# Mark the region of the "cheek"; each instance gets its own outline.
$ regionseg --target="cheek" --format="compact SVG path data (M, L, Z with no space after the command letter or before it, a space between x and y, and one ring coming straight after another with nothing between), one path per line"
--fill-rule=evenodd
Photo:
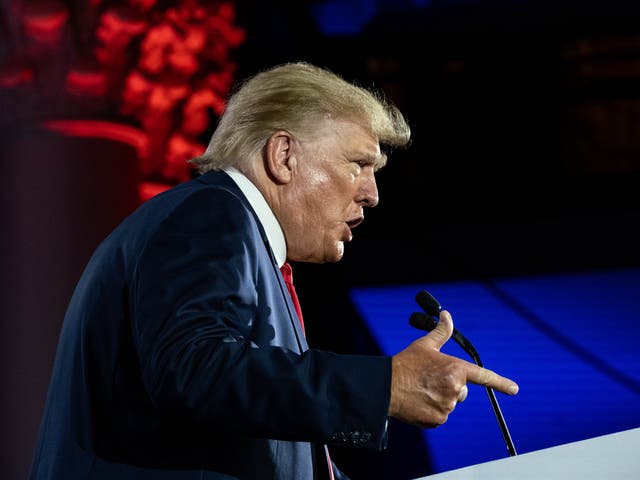
M317 170L309 172L306 178L306 185L308 189L316 190L317 189L325 189L332 183L330 177L327 173Z
M343 221L345 205L351 198L357 179L352 172L337 172L321 168L305 171L303 194L305 198L305 208L304 215L308 222L307 226L319 228L327 228L329 223L333 224L338 220Z
M335 197L335 183L330 176L323 172L319 171L312 171L305 178L305 183L303 189L303 194L305 198L306 210L305 215L312 218L320 216L322 211L326 211Z

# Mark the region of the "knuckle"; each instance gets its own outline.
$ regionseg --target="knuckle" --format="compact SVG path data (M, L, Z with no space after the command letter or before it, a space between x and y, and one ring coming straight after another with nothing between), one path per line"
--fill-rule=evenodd
M486 369L484 369L482 379L482 385L485 386L489 384L494 374L495 373L490 370Z
M440 413L436 418L436 425L441 425L445 424L448 419L448 413Z

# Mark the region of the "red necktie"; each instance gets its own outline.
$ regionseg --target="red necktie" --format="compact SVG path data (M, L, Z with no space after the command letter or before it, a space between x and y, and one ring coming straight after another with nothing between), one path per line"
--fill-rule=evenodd
M293 283L292 274L292 269L291 265L286 261L280 269L284 280L292 300L298 316L299 321L301 325L304 334L305 330L301 309L295 288Z
M285 283L289 292L298 316L302 328L303 334L305 330L301 308L299 302L293 281L292 274L292 266L286 261L280 269ZM332 467L332 463L330 458L328 449L325 444L324 448L327 461L330 480L334 480L334 476Z

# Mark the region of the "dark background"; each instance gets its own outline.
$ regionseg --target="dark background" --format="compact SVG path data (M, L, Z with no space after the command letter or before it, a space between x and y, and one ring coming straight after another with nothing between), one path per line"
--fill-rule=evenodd
M379 173L380 204L357 230L342 262L334 265L293 265L311 345L345 353L380 353L348 298L350 287L579 271L639 265L640 211L637 192L640 167L640 12L633 2L531 2L515 1L352 2L236 1L237 23L247 30L246 40L236 53L238 79L283 60L306 60L331 68L348 79L383 90L406 113L414 133L409 150L392 152L389 164ZM133 149L108 140L70 138L41 129L41 121L60 113L47 102L51 95L44 80L25 98L4 83L2 90L0 188L2 269L2 397L2 479L24 479L39 421L61 319L73 288L95 245L136 205L140 174ZM383 453L332 448L332 458L354 478L411 478L431 473L419 430L391 422L389 449ZM12 3L4 0L1 32L12 39ZM9 42L0 47L3 62L16 55Z

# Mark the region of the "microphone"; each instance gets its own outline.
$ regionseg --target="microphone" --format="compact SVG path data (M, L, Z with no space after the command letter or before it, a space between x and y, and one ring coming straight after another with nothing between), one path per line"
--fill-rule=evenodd
M416 301L421 308L429 315L432 317L433 325L429 330L429 331L435 328L440 312L442 308L440 304L431 294L424 290L421 290L416 296ZM452 337L457 344L473 359L476 364L482 367L482 363L477 352L469 340L454 327ZM415 325L411 325L417 328Z
M417 312L412 313L409 320L410 325L420 330L429 331L433 330L436 326L442 309L441 305L431 294L424 290L416 293L416 301L425 313ZM508 451L510 456L516 456L516 451L505 421L492 388L485 386L488 395ZM457 344L471 357L478 366L484 367L476 350L468 339L463 335L454 327L452 337Z

